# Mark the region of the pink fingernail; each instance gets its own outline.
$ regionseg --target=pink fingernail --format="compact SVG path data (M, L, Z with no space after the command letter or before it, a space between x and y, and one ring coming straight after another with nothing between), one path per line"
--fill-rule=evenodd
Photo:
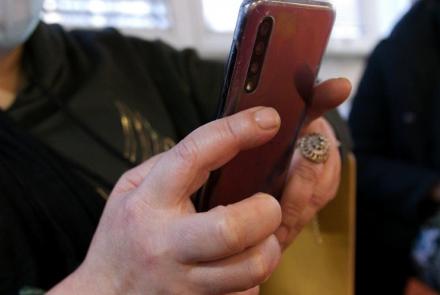
M261 128L267 130L273 129L279 127L281 120L279 114L272 108L262 108L255 112L254 117L256 122L259 126Z

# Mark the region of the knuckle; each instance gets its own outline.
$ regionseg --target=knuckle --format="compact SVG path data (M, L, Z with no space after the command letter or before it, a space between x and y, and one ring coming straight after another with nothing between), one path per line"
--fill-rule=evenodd
M225 247L228 251L232 253L236 253L242 251L245 247L245 243L244 238L239 229L239 225L236 221L237 219L233 210L229 210L229 207L220 206L217 209L219 212L220 217L217 226L217 235L220 241Z
M125 171L121 176L119 180L120 181L126 181L130 179L131 179L131 170L127 170L129 171Z
M316 209L320 209L320 208L324 207L327 202L327 200L323 198L316 195L313 195L310 200L310 203L312 207Z
M113 233L117 232L116 236L125 238L126 247L130 247L130 256L136 258L140 265L148 270L151 270L156 268L165 261L164 257L170 257L171 247L168 243L163 242L163 240L151 237L156 234L145 226L147 220L149 220L150 213L148 208L144 203L128 197L122 204L119 204L119 211L112 219L111 223L114 223L114 229ZM147 235L144 234L148 231L150 234L147 240Z
M283 213L283 218L287 218L290 220L295 220L300 216L302 211L304 208L304 206L299 205L301 204L290 202L285 202L283 205L282 209Z
M171 246L161 240L151 238L151 236L156 234L145 226L147 220L149 220L150 213L144 202L138 202L134 200L128 200L123 207L124 211L123 217L125 225L120 229L124 231L124 235L128 234L131 237L126 241L132 247L133 253L146 268L153 268L159 264L164 260L164 257L170 257ZM147 239L145 233L148 230L150 234L149 239Z
M140 202L135 201L134 199L128 198L124 203L122 213L123 211L123 220L125 224L125 226L129 227L134 226L139 224L139 219L142 215L143 209L140 203Z
M266 254L261 250L257 250L251 258L248 265L248 269L250 280L250 287L256 286L260 284L266 280L266 279L270 274L270 266L269 259Z
M300 177L306 182L312 184L314 184L318 182L319 177L317 171L310 165L305 163L303 164L298 166L296 169L295 173Z
M181 142L173 149L178 162L182 163L182 165L188 169L192 169L196 164L197 159L199 152L199 148L197 142L192 138L187 138Z
M198 224L186 223L185 222L184 226L179 226L177 231L174 231L170 238L172 247L171 251L176 258L180 261L185 263L192 262L196 260L200 250L200 246L201 237L198 233Z
M236 129L236 124L232 118L230 117L226 117L224 120L224 122L222 127L223 133L222 131L223 136L231 138L235 141L239 140L239 135Z
M130 186L135 187L139 186L140 181L141 183L141 178L137 172L133 169L131 170L125 171L121 178L121 180L122 180L130 185Z
M133 170L129 170L129 171L124 172L117 182L113 191L113 193L117 194L127 192L134 189L138 187L141 181L138 176Z

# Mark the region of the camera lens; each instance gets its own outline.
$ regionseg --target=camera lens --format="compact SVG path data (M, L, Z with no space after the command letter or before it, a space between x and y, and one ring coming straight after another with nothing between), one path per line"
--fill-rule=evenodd
M268 35L268 34L271 29L271 24L270 22L266 20L267 21L265 21L261 24L260 29L259 31L260 35L264 37Z
M274 22L272 17L268 16L261 22L257 32L256 40L254 44L253 52L251 57L246 80L244 87L244 92L251 93L255 91L258 87L260 80L260 78L265 60L266 51L270 50L269 49L269 40L272 33Z
M255 90L255 82L253 81L247 81L246 83L245 90L248 92L253 92L251 91Z
M265 46L264 42L260 42L256 45L255 50L255 54L257 55L261 55L263 54L265 50Z
M254 75L258 73L260 67L258 62L253 62L250 67L250 73Z

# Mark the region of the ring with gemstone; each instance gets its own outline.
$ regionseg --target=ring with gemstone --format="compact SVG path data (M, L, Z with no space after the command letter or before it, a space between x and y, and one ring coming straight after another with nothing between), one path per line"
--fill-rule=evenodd
M300 151L303 157L310 161L314 163L319 164L325 163L328 159L330 154L330 144L328 139L324 135L316 133L311 133L299 139L297 143L297 147Z

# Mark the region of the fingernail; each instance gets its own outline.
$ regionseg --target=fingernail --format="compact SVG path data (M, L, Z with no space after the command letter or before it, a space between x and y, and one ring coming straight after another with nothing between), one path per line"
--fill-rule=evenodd
M268 130L276 128L280 125L281 120L279 114L272 108L262 108L255 112L254 117L256 122L259 126L259 127L263 129Z

